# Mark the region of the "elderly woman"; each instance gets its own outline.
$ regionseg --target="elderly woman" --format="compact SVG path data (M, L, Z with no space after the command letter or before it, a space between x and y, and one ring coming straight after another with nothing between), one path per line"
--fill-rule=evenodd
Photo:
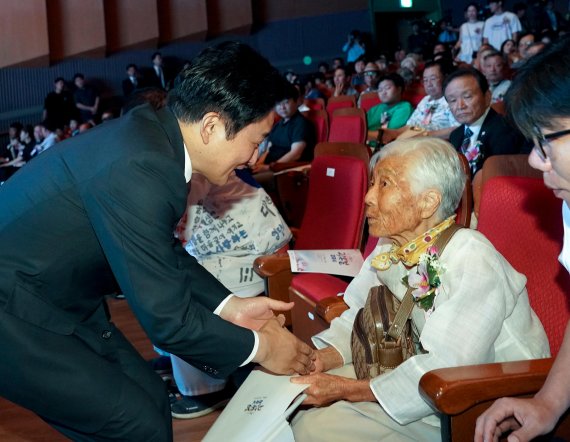
M389 372L371 379L356 380L352 364L351 333L357 311L364 306L370 287L385 284L400 301L408 289L401 278L417 274L417 263L424 258L441 233L453 224L454 212L460 200L465 180L457 154L449 143L435 138L413 138L392 143L381 150L366 201L370 234L381 238L376 248L345 292L345 300L350 308L332 322L331 328L312 338L318 349L317 368L313 375L293 378L292 382L308 384L306 404L319 406L298 414L292 423L296 441L377 440L440 440L439 419L418 393L419 380L426 371L444 367L545 357L549 356L549 347L542 325L529 305L524 276L516 272L481 233L466 228L456 231L439 258L439 266L435 267L441 281L431 307L416 302L411 315L412 327L417 337L420 351Z

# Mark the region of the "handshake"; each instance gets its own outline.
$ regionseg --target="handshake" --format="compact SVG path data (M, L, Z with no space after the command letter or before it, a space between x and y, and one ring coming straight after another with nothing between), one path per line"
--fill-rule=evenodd
M279 312L291 310L294 304L275 300L263 296L252 298L240 298L233 296L226 304L220 313L221 318L240 326L257 331L259 339L259 347L252 361L258 363L268 370L278 374L292 374L297 373L303 375L308 374L315 370L316 352L309 346L298 339L283 326L285 320L283 315L275 316L274 311Z

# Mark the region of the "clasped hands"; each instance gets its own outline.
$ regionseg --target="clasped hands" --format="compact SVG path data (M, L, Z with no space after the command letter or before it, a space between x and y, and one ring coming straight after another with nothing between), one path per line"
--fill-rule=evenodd
M258 350L253 360L272 372L279 374L307 374L315 370L315 351L309 346L301 341L283 327L285 320L283 315L275 316L274 311L281 312L291 310L294 304L275 300L263 296L251 298L241 298L233 296L222 309L219 317L237 325L257 331L259 338L259 345Z

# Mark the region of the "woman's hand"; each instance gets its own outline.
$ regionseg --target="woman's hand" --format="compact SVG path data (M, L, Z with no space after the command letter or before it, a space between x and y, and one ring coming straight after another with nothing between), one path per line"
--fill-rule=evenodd
M376 400L369 386L369 380L357 380L324 373L319 373L312 375L295 377L291 378L291 383L302 384L311 384L304 392L307 396L303 404L318 406L324 406L340 400L347 400L353 402L372 401Z

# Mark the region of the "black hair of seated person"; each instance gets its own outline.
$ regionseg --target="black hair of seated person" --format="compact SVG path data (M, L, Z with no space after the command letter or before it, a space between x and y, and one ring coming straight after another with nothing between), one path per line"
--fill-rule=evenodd
M471 77L475 78L477 82L482 93L485 94L489 89L489 85L487 80L485 76L478 70L474 68L470 67L462 68L456 70L452 73L446 77L442 85L442 89L445 95L445 91L450 82L458 78L467 77Z
M536 128L547 128L555 131L560 129L555 126L555 120L570 117L570 58L570 36L566 36L558 41L549 45L542 51L528 59L517 71L512 83L507 92L505 99L508 116L525 136L529 139L536 137Z
M278 103L284 100L291 100L296 101L299 97L299 89L295 87L295 85L291 83L289 83L289 84L285 86L285 90L283 92L283 96L278 100L275 102ZM298 83L299 87L301 87L301 83Z
M163 108L167 102L167 93L162 88L154 87L146 87L148 88L135 89L127 99L121 110L121 115L125 114L135 107L143 104L148 103L156 110Z
M426 63L424 67L424 71L429 68L435 67L435 66L439 67L440 71L445 79L451 72L453 72L454 68L452 63L451 60L445 59L439 59L437 60L433 60Z
M220 114L225 123L227 139L231 139L243 128L264 118L273 108L277 102L283 99L283 95L287 82L267 60L247 45L239 42L225 42L205 49L192 60L191 65L181 71L178 84L169 92L168 105L179 120L184 123L196 123L208 112L216 112Z
M16 130L17 135L18 137L21 131L22 131L23 127L22 123L17 121L18 122L12 122L9 126L9 128L12 128Z
M379 84L383 81L387 80L392 82L395 86L395 87L400 89L401 92L403 92L405 87L405 81L402 76L397 73L388 73L380 78Z

